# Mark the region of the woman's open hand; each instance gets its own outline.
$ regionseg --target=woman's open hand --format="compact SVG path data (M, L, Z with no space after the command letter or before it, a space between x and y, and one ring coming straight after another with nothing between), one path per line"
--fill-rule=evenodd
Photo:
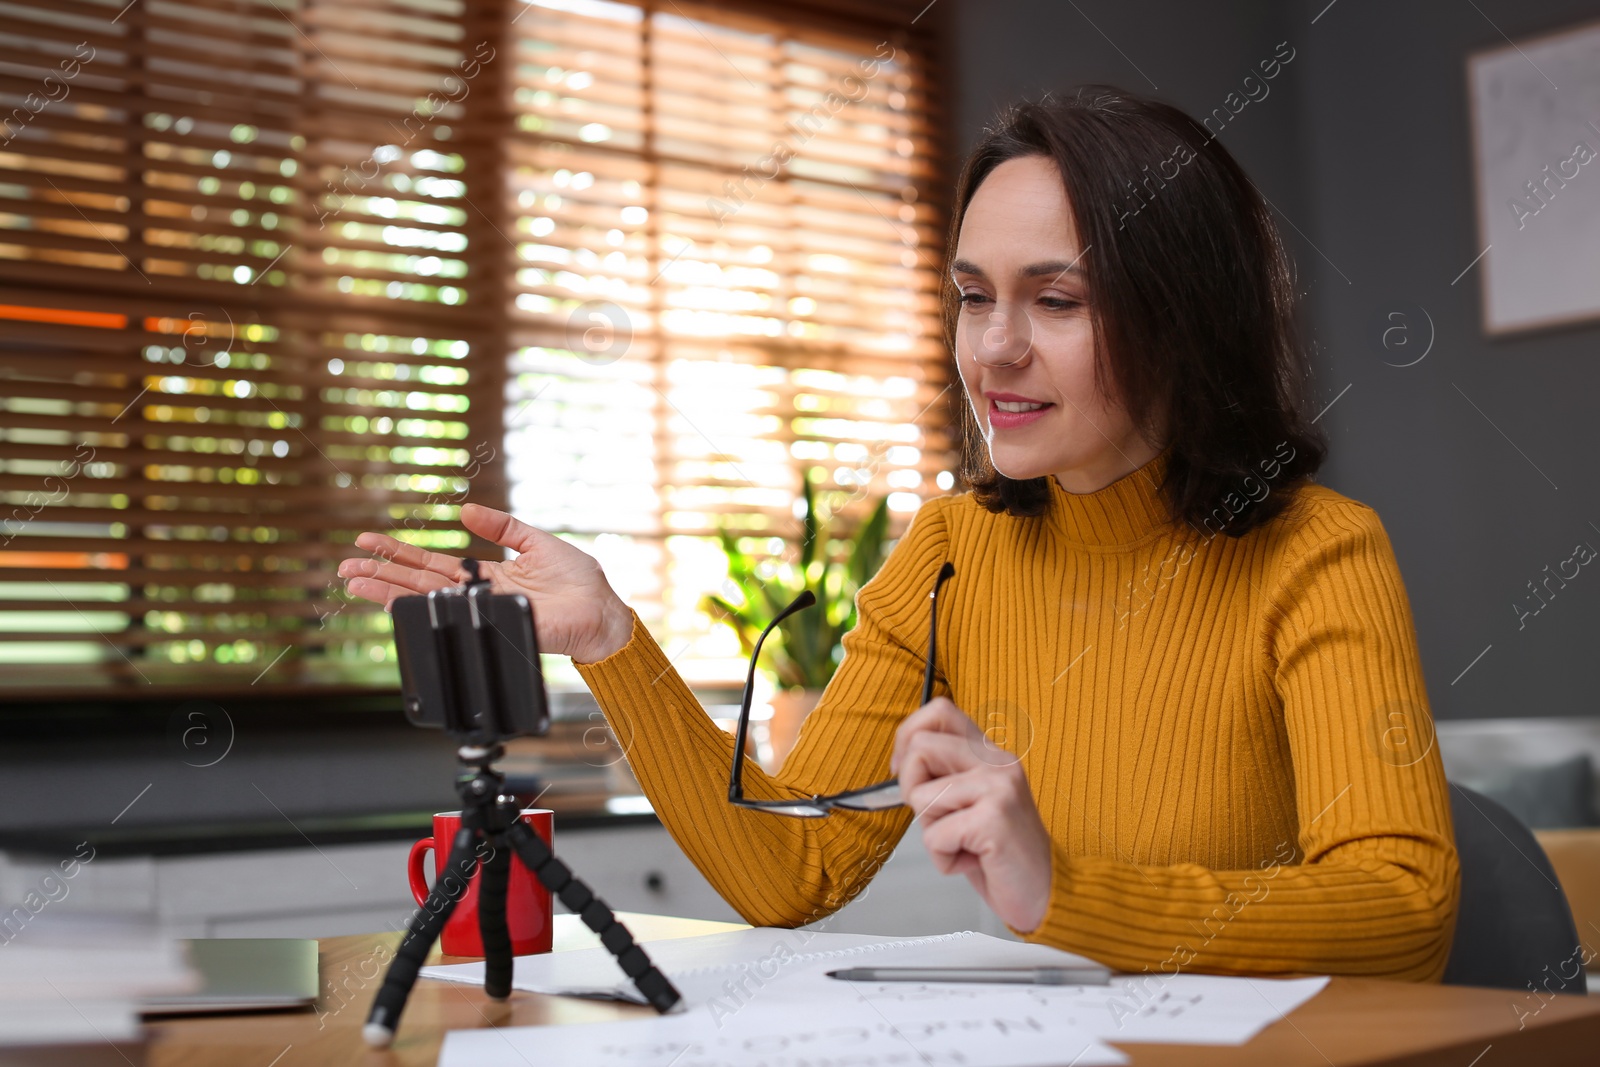
M899 726L890 765L911 808L921 820L924 843L941 873L964 873L993 911L1015 931L1034 931L1045 915L1051 879L1051 844L1018 757L992 744L965 713L947 698L939 696L912 714Z
M533 606L537 641L541 652L570 655L576 662L595 662L623 647L632 635L630 610L610 586L598 561L577 547L495 509L467 503L461 510L461 521L470 532L519 553L512 561L481 561L480 575L490 580L493 593L526 595ZM381 534L366 531L357 537L355 545L379 558L353 558L342 561L338 569L352 595L390 607L395 598L458 585L468 576L458 557L428 551Z

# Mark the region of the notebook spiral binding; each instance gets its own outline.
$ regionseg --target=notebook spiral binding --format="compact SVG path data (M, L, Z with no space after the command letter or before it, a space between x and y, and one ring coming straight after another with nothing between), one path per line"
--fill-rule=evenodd
M917 947L975 936L975 931L966 930L948 933L896 940L809 953L794 953L780 960L780 966L785 967L900 948ZM671 970L671 977L692 977L701 975L740 971L764 962L771 957Z

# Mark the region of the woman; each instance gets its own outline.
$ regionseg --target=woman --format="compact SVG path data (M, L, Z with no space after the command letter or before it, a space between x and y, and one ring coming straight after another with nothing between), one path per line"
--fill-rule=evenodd
M973 150L958 183L946 317L964 392L966 492L927 501L858 601L859 625L844 638L844 658L778 775L745 769L747 795L779 799L856 789L897 773L910 807L798 820L731 807L725 791L733 741L710 721L634 612L612 592L597 562L565 542L489 508L463 508L467 528L521 555L489 567L496 588L532 599L541 649L570 654L628 752L634 772L677 842L748 922L792 926L817 920L857 894L913 820L941 871L963 873L1015 933L1126 969L1258 974L1341 973L1437 982L1447 965L1459 880L1444 774L1432 736L1410 609L1390 543L1373 510L1311 481L1325 449L1307 413L1288 264L1264 201L1225 149L1180 110L1097 85L1065 98L1018 105ZM350 592L378 602L459 582L459 561L366 533L357 544L385 559L345 561ZM936 698L918 708L931 589L944 560L956 571L939 596Z

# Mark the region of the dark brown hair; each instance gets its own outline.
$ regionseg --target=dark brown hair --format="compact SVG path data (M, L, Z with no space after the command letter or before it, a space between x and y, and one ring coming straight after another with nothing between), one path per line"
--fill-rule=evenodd
M1315 474L1326 456L1325 438L1307 418L1309 367L1294 318L1295 293L1290 263L1264 199L1231 155L1197 121L1175 107L1110 86L1093 84L1009 106L967 157L958 181L948 248L952 259L966 210L979 185L999 164L1018 157L1048 157L1058 169L1084 255L1087 302L1094 322L1096 386L1108 395L1120 396L1138 430L1153 442L1167 441L1172 449L1161 492L1175 521L1237 537L1279 514L1294 494L1281 491ZM995 471L964 388L961 393L962 480L987 510L1025 516L1047 512L1051 495L1045 477L1014 481ZM953 353L960 294L947 269L942 290L945 335ZM1252 487L1273 482L1259 498ZM1106 392L1106 370L1116 391Z

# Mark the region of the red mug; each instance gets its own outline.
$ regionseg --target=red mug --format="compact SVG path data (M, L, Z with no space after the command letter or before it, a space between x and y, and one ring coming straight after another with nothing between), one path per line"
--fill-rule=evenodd
M513 854L507 896L507 917L514 955L521 956L552 951L552 895ZM481 873L476 870L443 929L439 943L445 955L479 957L484 955L479 925L478 894ZM461 811L437 813L433 818L433 837L420 840L413 844L408 859L409 883L419 907L423 904L430 889L424 875L424 854L432 850L436 879L439 866L448 858L450 847L461 825ZM554 813L548 809L523 809L520 816L548 845L552 843Z

